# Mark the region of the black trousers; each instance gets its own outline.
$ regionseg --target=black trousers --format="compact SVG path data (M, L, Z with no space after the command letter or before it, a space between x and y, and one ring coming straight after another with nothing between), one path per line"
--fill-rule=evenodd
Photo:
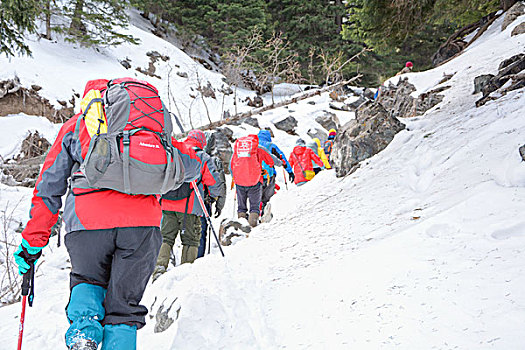
M252 213L252 212L259 213L259 207L261 202L262 194L262 185L260 182L253 186L242 186L236 185L237 196L238 202L238 213L246 213L248 210L247 203L249 200L249 212Z
M107 289L106 296L104 301L105 317L101 324L121 324L136 325L138 329L145 325L145 317L148 311L146 307L140 304L147 283L153 272L162 240L159 227L134 227L130 228L119 228L99 230L85 230L69 232L65 237L65 244L69 253L72 267L70 275L70 289L81 283L94 284Z

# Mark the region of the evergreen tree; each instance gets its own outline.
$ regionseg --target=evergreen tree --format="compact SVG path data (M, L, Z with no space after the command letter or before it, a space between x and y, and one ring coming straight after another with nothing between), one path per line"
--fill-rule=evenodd
M70 0L65 2L61 10L63 15L71 19L70 27L54 27L53 30L63 33L68 41L80 43L84 45L118 45L124 42L138 43L137 39L130 35L122 33L122 29L126 28L128 24L128 19L124 9L128 5L128 1L110 0Z
M36 0L0 0L0 54L3 53L9 56L14 56L16 53L30 55L31 51L24 41L24 32L31 33L35 31L35 21L37 13L37 5Z
M210 43L220 52L224 52L229 48L248 40L255 27L263 31L267 31L267 17L265 0L180 0L175 2L171 12L170 18L184 30L199 34L207 38Z

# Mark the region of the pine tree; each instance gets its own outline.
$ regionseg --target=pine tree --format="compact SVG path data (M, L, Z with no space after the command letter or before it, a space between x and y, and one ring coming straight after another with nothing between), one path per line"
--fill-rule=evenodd
M24 40L24 32L31 33L35 32L35 21L37 13L37 5L36 0L2 0L0 3L0 54L3 53L8 56L13 56L17 53L24 55L31 55L31 51Z
M127 28L128 24L128 19L124 9L128 5L128 1L110 0L70 0L65 2L61 10L63 15L71 19L69 27L54 27L53 30L60 32L65 35L66 40L88 46L95 45L118 45L125 42L138 43L138 40L131 35L122 33L123 29Z

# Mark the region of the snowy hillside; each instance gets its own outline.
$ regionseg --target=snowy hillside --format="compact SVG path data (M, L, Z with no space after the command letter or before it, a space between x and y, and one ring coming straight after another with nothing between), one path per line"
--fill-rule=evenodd
M446 84L452 87L443 92L444 100L422 116L402 120L406 127L384 151L368 160L354 173L344 178L336 178L333 171L323 171L305 186L284 185L281 173L278 181L282 188L272 199L273 222L258 226L249 237L225 248L225 259L212 244L212 254L189 264L173 267L147 288L143 303L151 310L146 327L138 332L138 349L525 349L525 217L525 164L519 156L518 147L525 143L525 89L516 90L479 108L474 107L479 94L472 95L474 78L480 74L495 73L501 61L525 50L524 35L509 36L514 27L524 20L523 15L502 32L500 19L459 57L433 70L407 75L420 93L435 88L445 74L456 73ZM64 310L68 300L68 262L65 247L57 248L54 237L45 252L36 280L35 305L27 311L24 343L26 349L59 349L64 347L63 336L68 326ZM299 136L308 139L306 132L317 124L311 118L328 105L328 97L324 95L257 116L261 128L290 114L297 118ZM19 201L14 216L26 221L31 190L0 185L0 208L11 208ZM18 303L0 309L2 347L12 349L16 345L20 307ZM22 136L3 126L7 118L0 118L0 141L0 152L9 152L9 146L19 143ZM161 305L175 321L165 332L155 333L156 316ZM275 129L275 141L288 156L297 138ZM230 192L221 218L232 217L233 197ZM256 130L244 125L232 128L237 136ZM30 81L32 74L17 68L22 80ZM352 117L352 113L336 113L343 123ZM80 85L72 83L63 89L65 96ZM50 126L40 125L44 133Z
M22 57L8 58L0 55L0 81L18 76L23 87L29 88L34 84L43 88L38 93L56 107L61 107L58 101L69 101L75 93L82 95L87 80L103 78L134 77L145 80L156 86L163 100L170 110L180 118L185 127L189 128L192 123L195 127L209 123L208 114L212 121L219 120L225 111L235 115L234 94L224 95L222 88L228 88L221 74L208 70L172 44L152 34L153 26L135 11L131 11L131 25L124 32L140 40L140 45L124 44L116 47L100 48L88 48L57 40L50 41L33 36L28 43L32 51L32 57ZM248 96L254 96L255 93L240 89L237 94L239 112L251 108L240 102ZM198 87L207 87L209 82L212 86L215 96L202 98ZM147 54L155 51L161 56L153 63L155 76L145 74L153 60ZM132 66L128 70L119 62L126 61ZM78 97L75 102L77 111L80 105Z

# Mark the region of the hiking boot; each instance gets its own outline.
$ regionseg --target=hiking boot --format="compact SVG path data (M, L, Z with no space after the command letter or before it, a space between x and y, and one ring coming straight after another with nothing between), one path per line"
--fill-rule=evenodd
M183 245L182 250L181 264L188 263L192 263L196 260L198 253L198 247L192 246Z
M166 272L167 271L166 267L158 265L157 265L154 270L153 274L152 275L152 283L156 281L156 279Z
M249 214L248 221L251 227L254 227L258 225L259 215L260 214L256 212L252 212Z
M269 202L266 206L265 204L261 217L261 223L266 223L270 222L273 217L273 215L271 212L271 205Z
M69 350L97 350L98 346L96 342L86 339L80 339L80 340L69 347Z
M248 219L248 214L245 212L238 212L238 218L240 219L245 218L243 219Z

